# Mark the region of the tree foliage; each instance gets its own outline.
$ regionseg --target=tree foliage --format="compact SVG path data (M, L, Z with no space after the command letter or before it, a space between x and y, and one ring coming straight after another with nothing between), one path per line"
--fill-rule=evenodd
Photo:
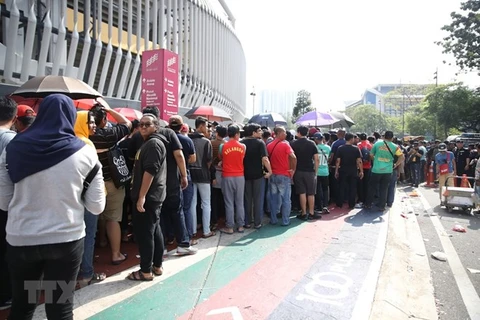
M452 23L448 24L441 28L449 34L441 40L436 43L443 47L443 53L452 54L455 58L457 65L463 70L480 70L480 16L479 12L480 8L480 0L468 0L460 4L461 12L451 12Z
M441 132L444 137L448 136L448 133L451 128L460 128L463 126L471 126L473 120L469 114L472 111L474 99L474 92L467 87L460 84L449 84L436 87L426 97L427 106L426 111L430 114L434 115L436 123L439 128L435 130L434 135L438 136Z
M311 93L305 90L300 90L297 94L296 102L294 108L293 107L292 119L292 123L295 123L299 117L306 113L314 110L314 109L311 105Z
M350 132L364 132L371 135L374 131L381 132L386 130L390 130L388 123L388 116L379 112L374 105L361 105L347 111L347 115L352 118L355 123L355 125L350 128Z

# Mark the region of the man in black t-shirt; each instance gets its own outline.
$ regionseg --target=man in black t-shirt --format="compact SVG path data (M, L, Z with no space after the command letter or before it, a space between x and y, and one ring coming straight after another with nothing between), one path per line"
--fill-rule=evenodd
M356 196L357 178L363 179L363 165L361 153L357 146L353 145L354 141L354 136L350 133L345 134L345 144L338 148L336 155L335 172L335 178L339 180L339 191L342 196L347 189L349 209L353 209L356 201ZM343 207L343 197L338 196L336 200L337 207ZM358 174L358 169L361 172Z
M244 159L244 165L245 187L244 195L245 215L245 227L250 229L251 225L252 213L254 218L254 226L256 229L260 228L263 214L263 204L265 189L265 178L269 178L272 172L265 143L260 139L263 132L260 125L252 123L247 125L244 129L245 137L241 142L246 146L246 151ZM264 167L266 172L264 174Z
M297 130L297 140L294 141L291 146L295 153L297 160L296 170L293 179L294 179L295 189L300 201L301 213L297 218L305 220L309 219L311 217L320 218L320 215L314 215L314 209L316 189L316 174L318 170L319 162L319 157L317 148L314 142L308 139L307 140L308 127L304 126L300 126ZM308 211L307 211L307 200L308 202Z
M133 272L128 275L127 279L132 280L152 280L153 276L152 272L160 276L163 272L162 264L164 247L164 241L160 225L160 213L163 202L166 196L166 150L161 137L157 132L159 127L159 120L154 116L150 114L142 117L140 121L140 132L145 142L135 156L134 170L131 185L131 196L134 207L132 213L132 219L134 226L134 232L135 238L140 254L140 270Z

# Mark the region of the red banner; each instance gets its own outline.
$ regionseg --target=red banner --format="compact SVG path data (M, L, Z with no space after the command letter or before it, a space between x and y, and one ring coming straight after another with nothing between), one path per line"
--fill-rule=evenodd
M160 111L160 118L168 121L171 115L178 114L178 108L179 104L178 97L178 54L164 49L157 49L144 51L142 55L142 93L141 97L142 109L147 106L157 106Z

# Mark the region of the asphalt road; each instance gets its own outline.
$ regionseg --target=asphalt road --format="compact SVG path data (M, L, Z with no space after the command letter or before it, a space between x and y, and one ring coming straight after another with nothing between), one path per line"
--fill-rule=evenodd
M480 235L479 231L480 225L480 216L468 214L460 210L455 210L449 214L446 209L439 206L440 203L438 189L420 187L418 190L422 197L409 197L420 227L430 265L439 319L447 319L451 320L462 319L479 319L472 311L472 307L479 309L480 305L473 305L469 302L465 303L465 299L460 290L473 286L475 294L468 295L473 299L477 299L480 292L480 272L475 274L466 268L480 270ZM461 263L457 269L452 270L451 261L447 262L440 261L431 257L431 253L436 251L445 252L445 248L442 244L442 240L451 242ZM461 225L466 229L466 233L460 233L452 230L455 225ZM464 270L468 276L462 281L458 280L458 270L462 273L460 269ZM435 221L439 221L444 230L435 226ZM407 195L410 190L406 188ZM466 305L470 305L469 311Z

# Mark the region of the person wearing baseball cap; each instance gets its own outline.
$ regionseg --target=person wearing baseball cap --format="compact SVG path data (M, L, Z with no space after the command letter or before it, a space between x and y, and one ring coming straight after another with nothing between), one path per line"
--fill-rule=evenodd
M447 147L445 143L440 143L438 146L438 151L439 151L435 157L436 169L436 177L439 183L440 190L439 194L441 202L441 205L443 205L442 200L442 196L443 192L442 189L447 182L448 186L454 186L454 177L457 172L454 153L447 150Z
M30 107L26 105L18 105L17 108L17 118L15 123L15 127L17 131L18 132L22 132L24 131L35 121L36 115L35 111Z

